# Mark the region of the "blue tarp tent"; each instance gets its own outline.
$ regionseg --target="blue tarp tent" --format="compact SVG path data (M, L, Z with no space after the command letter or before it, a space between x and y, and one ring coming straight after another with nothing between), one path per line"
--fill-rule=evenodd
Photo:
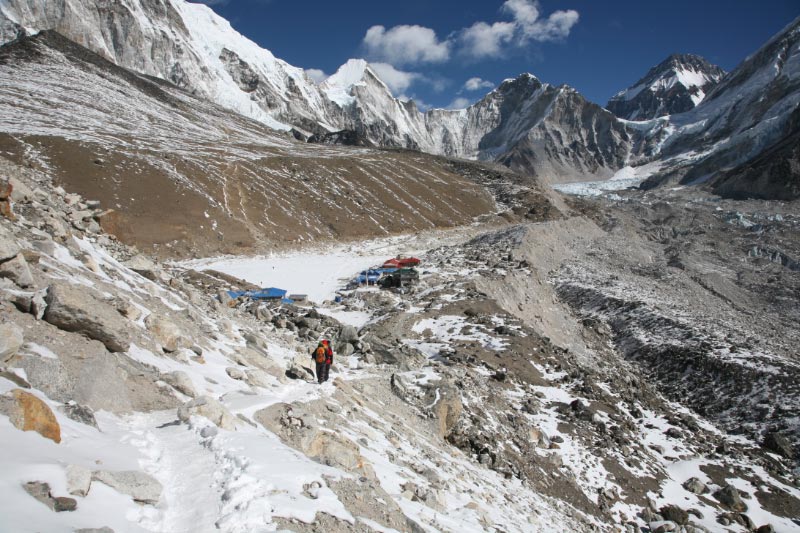
M228 291L228 294L231 298L235 299L241 296L245 296L255 300L276 300L285 298L287 291L285 290L272 287L268 288L264 288L250 291Z

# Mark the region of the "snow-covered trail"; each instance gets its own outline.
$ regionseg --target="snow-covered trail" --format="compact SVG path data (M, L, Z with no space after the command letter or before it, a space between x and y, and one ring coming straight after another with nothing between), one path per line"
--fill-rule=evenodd
M123 439L138 449L142 457L140 463L144 470L162 483L164 490L157 510L149 513L143 511L138 520L141 525L149 530L182 532L215 530L215 523L219 516L222 494L215 480L217 465L214 455L209 449L203 446L196 431L182 424L175 424L175 413L170 411L146 414L138 412L125 421L131 434Z
M221 431L205 418L193 418L189 424L178 423L174 410L150 413L136 413L122 420L118 429L120 441L139 452L139 466L163 485L162 497L157 507L140 507L127 515L129 519L148 531L169 533L210 532L244 533L276 530L275 518L296 519L309 524L320 511L350 522L354 519L327 485L326 479L338 479L345 475L339 470L318 463L282 443L278 437L260 426L252 426L240 418L236 432ZM249 420L259 410L279 402L314 401L330 396L336 390L330 382L321 386L313 382L295 380L274 394L230 393L223 401L227 408ZM312 500L305 494L306 487L315 481L321 485L318 497ZM355 373L342 365L342 370L334 374L348 380Z

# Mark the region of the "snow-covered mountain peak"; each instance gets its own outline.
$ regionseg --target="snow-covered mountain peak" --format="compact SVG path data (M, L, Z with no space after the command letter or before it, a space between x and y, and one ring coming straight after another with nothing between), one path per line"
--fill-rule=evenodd
M725 71L701 57L693 54L673 54L649 70L647 74L634 85L614 95L608 103L607 108L618 116L630 120L647 120L658 117L688 111L700 103L708 93L725 75Z
M350 59L320 85L320 88L328 97L332 101L343 107L351 105L354 101L355 97L352 90L356 86L366 86L371 83L373 84L377 83L380 89L385 91L391 95L391 91L364 59Z

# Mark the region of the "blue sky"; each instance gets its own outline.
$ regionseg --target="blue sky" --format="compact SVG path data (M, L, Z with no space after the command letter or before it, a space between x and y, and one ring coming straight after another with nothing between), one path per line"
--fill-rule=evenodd
M203 0L229 21L237 30L291 64L308 69L320 76L331 74L349 58L362 57L373 63L396 96L412 97L424 106L444 107L476 101L502 80L528 71L547 83L572 85L592 101L604 105L610 96L636 82L648 69L673 53L696 53L729 71L800 14L798 0L653 0L382 0L337 2L329 0Z

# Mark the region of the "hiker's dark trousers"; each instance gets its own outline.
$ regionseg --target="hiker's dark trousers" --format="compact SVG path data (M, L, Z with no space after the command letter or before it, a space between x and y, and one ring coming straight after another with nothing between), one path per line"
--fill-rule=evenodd
M316 371L317 380L320 384L327 379L328 375L328 371L329 365L323 362L324 363L316 363Z

